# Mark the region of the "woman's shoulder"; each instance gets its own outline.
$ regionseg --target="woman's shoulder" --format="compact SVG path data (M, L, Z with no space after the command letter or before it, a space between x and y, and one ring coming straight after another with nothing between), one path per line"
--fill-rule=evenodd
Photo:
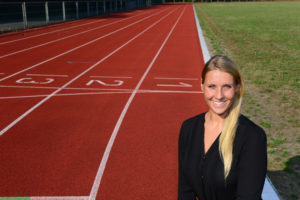
M205 113L200 113L202 114L199 114L195 116L189 118L183 121L182 126L182 128L187 128L194 125L205 121L204 120Z
M201 127L201 124L204 124L204 119L205 113L202 113L195 116L189 118L183 121L182 125L181 126L181 137L192 137L192 134L193 136L196 131L197 133L198 128ZM184 135L186 136L183 136Z
M179 137L179 143L181 143L184 147L186 144L190 144L193 140L194 142L196 137L197 138L199 134L198 134L200 130L204 123L204 119L205 113L202 113L195 116L189 118L183 121L180 132Z
M249 137L261 137L265 138L266 136L265 131L258 125L247 117L243 115L240 115L239 120L239 127L238 125L240 132L242 132Z

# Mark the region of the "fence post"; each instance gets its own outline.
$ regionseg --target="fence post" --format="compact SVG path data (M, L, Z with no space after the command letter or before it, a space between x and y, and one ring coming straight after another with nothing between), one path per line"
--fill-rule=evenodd
M106 5L105 0L103 0L103 12L106 13Z
M76 8L76 17L78 20L79 16L78 3L78 1L75 2Z
M94 2L96 3L96 16L98 16L98 1Z
M48 5L48 1L46 1L45 4L45 10L46 20L46 24L50 23L49 22L49 12Z
M65 8L65 1L62 1L62 11L63 17L63 21L66 21L66 17Z
M87 15L89 18L90 14L90 5L88 0L87 2Z
M110 10L109 8L110 12L111 14L113 12L112 3L113 0L110 0Z
M22 2L22 8L23 20L24 28L27 28L28 26L27 18L26 9L26 3L24 2Z

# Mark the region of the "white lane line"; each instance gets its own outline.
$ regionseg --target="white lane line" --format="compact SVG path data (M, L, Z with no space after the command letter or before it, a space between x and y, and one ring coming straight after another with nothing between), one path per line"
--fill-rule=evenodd
M134 90L130 89L125 89L121 91L115 91L97 92L92 92L74 93L58 94L52 96L58 97L69 96L80 96L91 95L110 94L128 94L133 93ZM201 94L204 92L200 91L187 91L169 90L138 90L137 93L146 93L144 94L150 93L148 94L162 93L175 94L173 93L180 94ZM0 97L0 100L13 99L35 98L45 97L49 95L50 94L46 94L44 95L34 95L18 96L14 96Z
M87 196L52 196L44 197L40 196L36 196L34 197L30 197L30 200L88 200L89 197Z
M73 26L66 28L61 29L57 29L53 31L48 32L39 34L26 37L18 39L2 42L0 42L0 45L2 45L15 42L24 40L37 37L47 35L52 33L61 32L59 31L64 31L75 28L82 26L88 25L91 24L100 22L108 20L106 19L102 19L100 20L91 22L83 24Z
M108 26L114 24L118 23L122 21L127 20L133 17L137 17L136 16L132 16L132 17L127 18L117 21L107 24L90 29L83 31L82 31L78 33L67 36L54 40L44 43L34 46L17 51L7 54L0 56L0 59L23 52L37 48L43 46L66 39L79 35L95 30Z
M175 78L171 77L173 78L163 77L155 77L154 79L169 80L200 80L197 78Z
M109 36L120 31L125 29L136 24L160 13L166 10L167 9L165 9L158 12L146 17L128 25L116 30L111 32L107 34L97 38L81 45L71 49L55 56L41 62L31 66L20 71L2 78L1 77L0 82L7 79L12 77L29 70L34 68L38 66L53 60L57 58L72 52L78 49L93 43L99 40Z
M72 64L93 64L97 62L89 61L68 61L65 63Z
M130 79L133 77L119 76L90 76L90 78L123 78Z
M123 109L121 114L116 124L109 141L107 145L100 164L92 189L90 195L89 200L95 200L97 195L98 191L101 181L106 165L109 155L116 137L124 118L131 103L136 94L139 89L145 78L149 72L160 53L165 45L176 26L179 21L181 18L186 8L184 8L180 15L175 23L167 36L159 49L149 65L138 83L133 92L129 98L124 108Z
M41 105L59 92L72 83L79 78L84 75L91 70L101 63L124 47L143 34L151 28L158 23L163 19L175 11L176 10L173 10L163 17L158 20L138 34L116 49L103 58L93 65L68 82L65 84L60 88L56 90L45 98L43 99L28 110L0 131L0 136L2 135L12 127L16 124L33 111Z
M26 74L26 76L44 76L48 77L46 76L55 77L70 77L67 75L63 75L49 74Z

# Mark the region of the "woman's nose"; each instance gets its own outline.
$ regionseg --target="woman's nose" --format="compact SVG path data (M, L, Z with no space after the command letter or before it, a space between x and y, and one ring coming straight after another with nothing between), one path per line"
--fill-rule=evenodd
M223 93L222 88L218 88L216 91L215 97L218 99L222 99L223 97Z

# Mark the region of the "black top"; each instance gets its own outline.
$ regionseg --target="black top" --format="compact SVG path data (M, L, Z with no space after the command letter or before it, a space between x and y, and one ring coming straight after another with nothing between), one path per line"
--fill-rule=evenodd
M214 142L205 155L204 150L204 131L205 113L186 120L182 125L179 140L179 172L178 195L178 200L194 200L196 196L200 200L261 200L261 195L265 179L267 163L266 142L266 136L264 130L242 115L239 118L239 123L234 141L233 152L233 159L230 172L225 183L224 176L224 166L220 156L218 148L219 142L219 136Z

